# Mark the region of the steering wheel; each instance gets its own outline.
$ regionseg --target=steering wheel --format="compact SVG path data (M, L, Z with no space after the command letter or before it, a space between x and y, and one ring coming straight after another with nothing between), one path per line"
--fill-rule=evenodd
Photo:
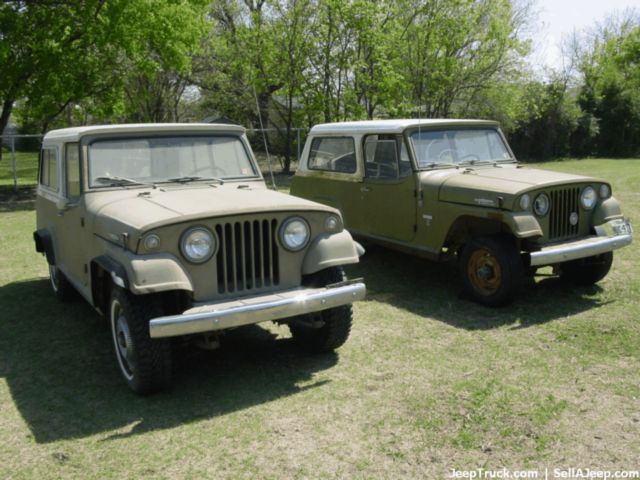
M460 161L468 160L475 161L480 161L480 159L479 155L472 153L471 154L467 154L460 157Z
M454 161L457 155L457 150L449 148L442 150L438 156L438 158L439 162L443 162L447 160L451 163L454 163Z

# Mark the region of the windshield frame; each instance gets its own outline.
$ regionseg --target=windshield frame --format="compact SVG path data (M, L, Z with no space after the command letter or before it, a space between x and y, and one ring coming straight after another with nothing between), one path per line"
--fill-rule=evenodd
M223 183L234 182L263 180L263 177L253 153L248 144L244 134L224 131L214 133L210 132L203 133L199 132L172 132L164 131L156 133L148 132L123 133L116 135L92 135L85 137L81 140L83 161L83 165L86 165L84 180L87 191L99 191L111 189L134 189L154 187L160 185L178 184L182 186L214 182L220 184L220 178L213 178L208 176L186 183L167 179L155 181L136 180L140 184L128 184L116 185L110 184L100 185L91 183L91 146L95 143L113 141L130 141L169 138L202 138L223 137L237 139L241 144L252 170L252 175L222 177Z
M415 167L418 171L453 168L463 168L472 167L478 165L488 165L510 163L518 163L516 158L499 126L488 125L484 125L471 126L467 125L462 126L454 125L449 125L438 127L428 127L414 126L405 130L404 134L409 145L410 151ZM455 163L440 163L421 165L412 136L415 132L456 131L468 131L470 130L493 131L497 134L510 157L505 159L493 160L466 161Z

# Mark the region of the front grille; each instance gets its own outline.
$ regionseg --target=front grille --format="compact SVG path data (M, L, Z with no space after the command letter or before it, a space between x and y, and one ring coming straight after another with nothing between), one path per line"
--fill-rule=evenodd
M580 214L579 201L580 190L577 186L571 188L559 189L550 192L550 201L551 203L549 215L549 239L553 240L577 236L579 231L579 221L573 226L570 221L570 215L573 213Z
M221 243L216 256L217 266L218 292L222 294L272 287L279 284L279 270L277 236L277 219L268 219L231 222L216 225L215 230Z

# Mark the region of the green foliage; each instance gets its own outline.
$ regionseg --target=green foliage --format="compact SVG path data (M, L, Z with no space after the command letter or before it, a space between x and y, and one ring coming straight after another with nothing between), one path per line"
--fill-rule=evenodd
M593 151L598 154L616 156L628 156L640 154L640 20L629 19L616 28L611 26L600 31L586 51L582 52L581 61L579 68L583 78L579 101L580 106L599 126L594 131Z
M99 116L111 116L121 112L123 105L122 92L129 72L151 75L160 70L171 70L184 73L189 71L191 53L204 31L204 0L179 1L145 0L89 0L81 2L4 2L0 7L0 62L4 67L0 82L0 98L3 104L3 128L16 101L23 99L19 109L22 123L46 128L69 105L91 99L84 107ZM68 122L73 123L73 114L69 113Z
M246 126L271 128L267 141L270 151L284 157L284 171L289 171L296 137L293 127L308 127L323 122L385 117L471 117L499 119L520 159L599 155L628 156L640 153L640 20L631 14L609 21L588 36L583 35L574 50L578 77L556 73L542 81L523 62L531 45L524 32L532 20L529 0L428 0L210 0L89 0L82 2L5 2L0 5L0 64L6 65L0 78L1 128L14 108L23 131L41 131L47 128L89 123L186 121L224 117Z

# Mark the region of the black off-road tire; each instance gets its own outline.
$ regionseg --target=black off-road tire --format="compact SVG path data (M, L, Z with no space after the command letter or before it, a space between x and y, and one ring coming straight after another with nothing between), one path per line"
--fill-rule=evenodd
M560 277L564 280L579 286L589 286L594 284L603 279L609 273L613 260L613 252L607 252L600 255L590 257L563 263L559 265L560 273Z
M352 323L352 307L350 304L313 313L306 316L298 321L294 318L288 325L295 343L304 350L316 353L324 353L333 351L343 345L349 337ZM305 283L310 286L320 287L339 282L344 281L346 277L341 267L331 267L309 277ZM309 326L314 320L322 323L321 327Z
M136 296L127 291L115 286L112 291L109 307L109 321L116 359L120 372L130 389L140 395L145 395L165 389L169 386L171 378L171 345L169 339L152 339L149 335L149 320L163 315L159 297L151 295Z
M74 300L77 294L75 289L61 270L55 265L50 264L49 267L50 285L55 296L61 301L66 303Z
M524 267L521 256L513 239L506 235L494 235L477 237L473 239L464 247L460 260L460 271L464 288L466 294L475 301L486 306L497 307L509 304L521 289L524 275Z

